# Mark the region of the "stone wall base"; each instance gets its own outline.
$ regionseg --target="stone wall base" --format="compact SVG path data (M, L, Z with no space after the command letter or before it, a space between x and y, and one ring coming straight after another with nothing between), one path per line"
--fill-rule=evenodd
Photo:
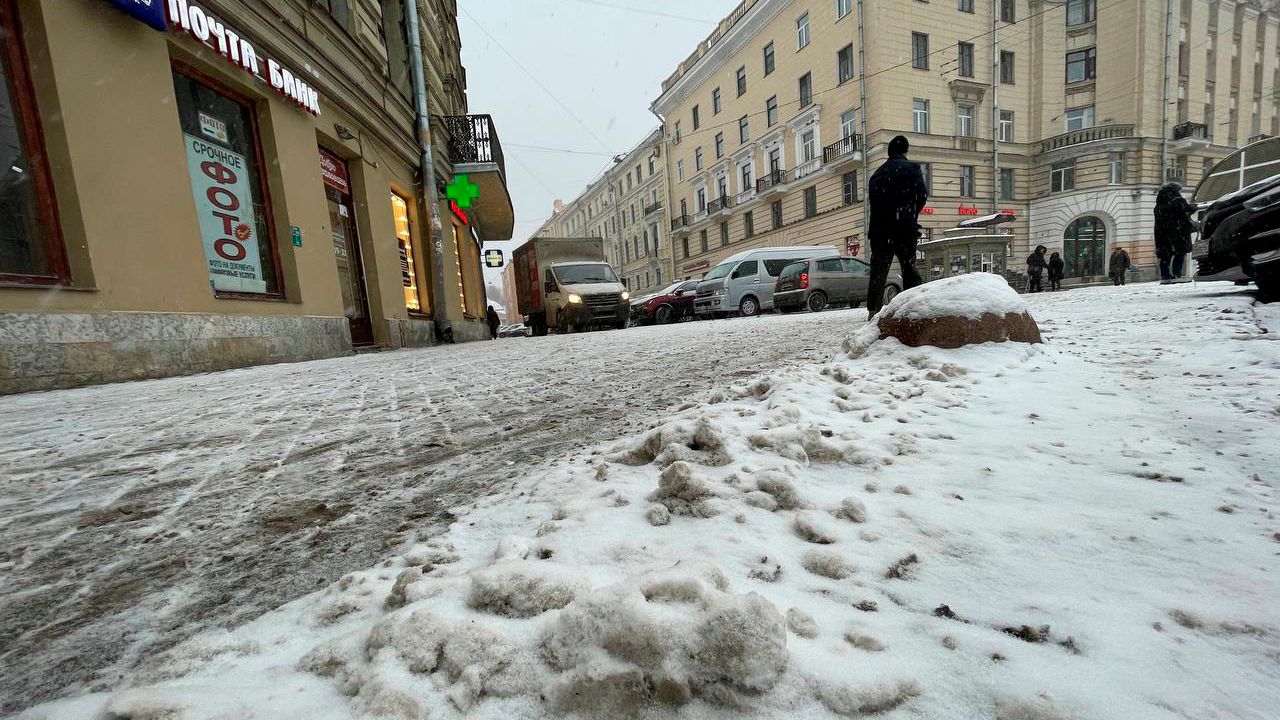
M286 316L257 316L140 312L111 312L75 314L0 313L0 394L5 394L198 373L262 364L301 361L346 356L352 353L349 325L346 317Z

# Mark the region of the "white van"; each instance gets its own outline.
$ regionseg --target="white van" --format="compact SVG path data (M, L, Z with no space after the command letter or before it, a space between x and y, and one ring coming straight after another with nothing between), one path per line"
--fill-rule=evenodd
M839 255L833 246L820 246L772 247L752 249L730 257L712 269L698 285L695 301L695 313L702 317L718 317L736 313L746 316L754 316L765 310L772 310L774 285L783 268L794 261Z

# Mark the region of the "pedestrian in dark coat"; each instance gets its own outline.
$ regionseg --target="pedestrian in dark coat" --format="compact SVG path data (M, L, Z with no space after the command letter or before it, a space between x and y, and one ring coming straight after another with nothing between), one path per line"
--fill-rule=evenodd
M1052 291L1056 291L1061 289L1061 282L1064 276L1064 268L1065 264L1059 252L1054 251L1050 256L1048 263L1048 274Z
M1043 275L1048 266L1046 258L1047 248L1041 244L1035 250L1026 260L1028 277L1028 291L1032 293L1042 292Z
M1154 212L1154 234L1162 284L1171 283L1182 276L1185 258L1192 248L1191 233L1196 229L1192 219L1195 209L1182 195L1180 184L1170 182L1166 184L1158 191Z
M871 274L866 307L872 317L882 308L888 273L894 258L898 260L905 290L921 285L922 279L915 267L916 250L920 234L919 214L926 204L928 192L920 167L906 158L910 143L905 136L898 135L891 140L888 147L889 158L873 173L868 185L869 218L867 232L871 253Z
M1130 257L1126 250L1122 247L1117 246L1113 251L1110 257L1109 266L1109 274L1113 280L1113 284L1117 286L1124 285L1125 283L1127 272L1132 265Z
M501 323L500 319L493 305L489 305L486 312L487 321L492 339L497 339L498 335L498 330Z

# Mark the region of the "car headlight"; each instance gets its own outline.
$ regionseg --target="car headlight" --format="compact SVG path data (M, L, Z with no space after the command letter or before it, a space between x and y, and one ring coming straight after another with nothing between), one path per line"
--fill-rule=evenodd
M630 298L629 292L625 291L621 293L621 300L624 301L628 301Z
M568 295L567 302L570 304L582 304L582 299L580 295L572 293Z
M719 288L714 291L714 295L717 296L725 295L727 292L727 288Z
M1280 203L1280 188L1277 188L1257 196L1244 203L1244 207L1251 212L1256 212Z

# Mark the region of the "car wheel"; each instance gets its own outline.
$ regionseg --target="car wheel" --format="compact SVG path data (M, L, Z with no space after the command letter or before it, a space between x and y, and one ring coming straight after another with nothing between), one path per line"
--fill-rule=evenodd
M898 287L894 285L888 285L885 289L883 299L883 304L887 306L896 296L900 292Z
M739 310L742 316L747 317L752 317L758 315L760 311L760 308L758 302L755 297L748 296L741 301Z
M672 308L668 305L662 305L656 309L654 317L656 323L662 325L671 323L673 319L673 313Z
M809 295L807 302L808 311L815 313L820 312L827 307L827 299L824 293L818 292L814 292Z

